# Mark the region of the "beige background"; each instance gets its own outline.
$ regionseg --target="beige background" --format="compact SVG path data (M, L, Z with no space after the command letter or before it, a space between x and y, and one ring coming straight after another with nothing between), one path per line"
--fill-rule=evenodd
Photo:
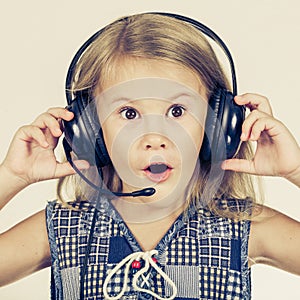
M62 0L46 1L28 0L26 1L8 1L0 8L1 52L0 59L1 63L0 76L1 91L0 122L0 140L1 138L0 161L4 158L10 140L18 127L31 121L39 114L51 106L65 106L64 83L67 67L76 49L93 33L116 18L125 15L145 11L165 11L174 12L195 18L211 27L221 36L230 48L235 60L238 76L239 92L256 92L266 95L270 99L275 115L289 127L299 142L299 117L300 101L299 82L300 58L300 9L298 1L275 1L267 0L243 1L236 0L218 1L178 1L174 0L144 1L135 0L129 1L88 1ZM299 277L266 266L254 266L253 271L253 299L300 299ZM18 195L0 214L0 231L5 230L22 219L45 207L47 200L55 198L55 181L37 184L28 188ZM265 183L267 204L284 212L300 220L300 208L299 189L280 178L266 178ZM0 299L6 300L25 299L38 300L49 299L49 270L45 270L0 289Z

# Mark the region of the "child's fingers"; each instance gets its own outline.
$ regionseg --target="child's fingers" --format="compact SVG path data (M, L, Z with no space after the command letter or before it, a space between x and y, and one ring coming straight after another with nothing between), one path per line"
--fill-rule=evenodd
M267 114L263 112L256 110L255 110L248 115L244 122L242 126L242 129L241 140L244 141L251 139L252 141L253 137L253 133L255 133L255 135L256 137L259 130L262 126L261 121L265 120L265 123L267 118L269 118L271 117ZM254 128L254 126L259 121L257 120L261 120L259 123L259 127Z
M48 128L53 136L55 137L59 137L62 133L61 128L60 130L60 125L59 121L50 114L48 113L43 113L31 124L42 129L44 129Z
M51 115L57 119L63 119L67 121L71 120L73 118L74 114L66 109L65 108L57 107L52 107L47 110L47 113L51 114Z
M251 130L250 139L250 140L254 141L258 141L259 140L262 133L262 132L267 131L269 137L271 137L275 134L273 133L272 132L272 128L276 127L275 126L275 122L271 119L266 117L262 117L264 118L259 118L253 125Z
M54 178L58 178L70 175L77 173L76 172L69 163L70 162L67 162L63 163L59 163L56 168L55 175L54 173ZM84 160L77 160L73 162L79 170L81 170L88 169L90 166L88 162Z
M240 105L244 105L250 109L251 111L256 110L258 110L272 116L273 115L271 106L270 105L269 100L265 97L261 95L249 93L248 93L241 95L236 95L234 99L236 103Z
M230 159L223 161L221 166L223 170L229 170L233 171L246 173L251 174L255 174L255 171L253 162L243 159Z
M42 129L44 129L48 128L53 136L58 137L62 134L60 122L59 121L60 119L69 120L73 118L73 113L66 110L67 109L59 108L51 108L46 112L37 117L35 121L31 124L38 127Z
M49 144L46 138L44 133L39 127L32 125L24 125L26 126L22 126L19 130L20 137L23 141L28 142L36 141L41 147L46 148L50 145Z

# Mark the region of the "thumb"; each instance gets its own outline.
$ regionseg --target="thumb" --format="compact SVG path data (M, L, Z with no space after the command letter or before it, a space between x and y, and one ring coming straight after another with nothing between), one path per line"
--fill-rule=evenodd
M224 170L229 170L233 171L246 173L253 174L255 173L253 162L248 160L242 159L229 159L222 162L221 167Z
M66 176L75 174L76 172L70 164L69 162L65 162L63 163L58 163L57 166L55 173L54 178L58 178ZM77 160L73 162L78 169L81 170L89 169L90 165L87 161L83 160Z

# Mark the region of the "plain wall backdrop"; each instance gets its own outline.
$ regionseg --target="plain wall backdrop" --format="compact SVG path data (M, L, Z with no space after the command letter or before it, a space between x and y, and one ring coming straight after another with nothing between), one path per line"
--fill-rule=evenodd
M0 67L0 83L1 87L0 106L0 161L3 160L13 134L21 125L30 123L41 113L51 106L65 106L64 85L66 71L73 54L88 37L102 27L117 18L125 15L147 11L162 11L182 14L196 19L210 27L220 35L232 52L237 70L239 93L256 92L267 96L270 100L275 116L285 123L299 142L299 120L300 98L299 92L300 48L300 6L297 1L275 1L268 0L240 1L236 0L218 1L191 0L187 1L162 0L142 1L137 0L119 1L83 1L69 0L39 1L35 0L19 1L12 0L1 4L0 17L1 44ZM300 277L266 266L253 266L252 274L253 300L274 299L300 299ZM48 200L55 199L55 180L48 182L42 182L29 187L16 196L0 213L0 230L4 231L35 212L44 208ZM265 178L266 204L300 220L300 189L281 178ZM25 299L38 300L49 300L49 268L1 289L0 299L7 300Z

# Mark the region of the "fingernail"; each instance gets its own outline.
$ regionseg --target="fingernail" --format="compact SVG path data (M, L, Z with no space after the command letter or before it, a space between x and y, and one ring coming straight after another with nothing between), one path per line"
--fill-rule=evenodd
M226 168L226 161L223 161L221 165L221 167L224 171Z
M242 140L246 140L246 136L247 137L245 132L242 132L240 139Z
M65 113L69 115L74 114L72 112L66 109L65 108Z
M62 131L58 128L56 128L55 131L57 134L62 134Z

